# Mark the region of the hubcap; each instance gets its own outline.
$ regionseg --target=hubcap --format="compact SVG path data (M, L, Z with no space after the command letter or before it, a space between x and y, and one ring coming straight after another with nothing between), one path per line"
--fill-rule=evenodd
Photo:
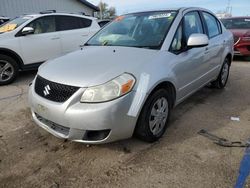
M228 63L225 63L222 70L221 81L224 86L226 82L228 77L229 71L229 67Z
M166 98L162 97L163 98L158 99L153 105L150 116L149 122L150 130L153 134L153 135L157 135L164 129L168 116L168 102Z
M0 60L0 82L7 81L11 79L14 73L14 67L8 62L4 60Z

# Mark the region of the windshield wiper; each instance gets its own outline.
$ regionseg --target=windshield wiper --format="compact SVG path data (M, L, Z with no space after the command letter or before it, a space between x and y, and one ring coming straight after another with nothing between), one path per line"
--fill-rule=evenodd
M103 41L102 45L104 46L108 46L109 42L106 40L107 41Z

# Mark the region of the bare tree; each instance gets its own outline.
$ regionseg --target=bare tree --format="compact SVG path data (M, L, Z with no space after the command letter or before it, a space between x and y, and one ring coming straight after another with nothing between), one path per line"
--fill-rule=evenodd
M114 18L116 15L116 8L114 7L109 7L109 5L107 3L100 1L99 6L98 4L100 11L97 15L98 18L103 19L107 19Z
M110 7L108 11L109 12L109 16L112 18L116 16L116 8L114 7Z

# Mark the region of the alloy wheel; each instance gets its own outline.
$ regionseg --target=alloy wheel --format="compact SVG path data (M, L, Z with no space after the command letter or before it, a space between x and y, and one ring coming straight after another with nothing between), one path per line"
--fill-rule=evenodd
M168 116L168 102L166 98L162 97L163 98L160 98L154 103L152 108L151 111L149 121L150 132L151 131L153 135L157 135L164 129Z
M225 63L223 66L221 76L221 82L224 86L226 82L229 74L229 67L228 63Z
M5 82L9 80L13 77L14 72L14 68L9 62L4 60L0 60L0 82Z

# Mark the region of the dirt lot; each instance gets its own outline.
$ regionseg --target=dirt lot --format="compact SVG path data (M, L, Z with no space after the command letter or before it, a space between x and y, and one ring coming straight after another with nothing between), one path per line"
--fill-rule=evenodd
M56 138L35 125L31 119L30 113L27 102L27 84L34 78L35 72L22 73L19 80L14 84L0 88L0 187L172 187L200 187L205 188L218 187L223 188L233 187L237 178L239 165L244 152L242 148L224 148L216 145L202 136L197 135L198 130L205 129L229 139L246 141L250 136L250 62L239 59L233 63L230 80L226 89L222 91L205 88L177 107L173 112L170 125L165 135L159 142L152 144L144 143L136 139L132 139L104 145L88 147L82 144L68 142ZM241 117L239 122L229 120L231 116ZM250 186L250 180L247 185Z

